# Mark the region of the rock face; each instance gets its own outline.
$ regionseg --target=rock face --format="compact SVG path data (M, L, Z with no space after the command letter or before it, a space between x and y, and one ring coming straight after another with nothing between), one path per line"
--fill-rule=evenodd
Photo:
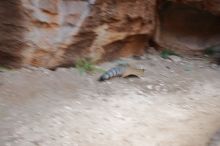
M190 54L198 54L204 49L213 45L219 44L220 40L220 8L220 1L216 0L172 0L168 2L160 1L160 6L158 11L159 13L159 23L157 29L156 42L162 46L168 48L184 52Z
M15 66L19 66L30 65L48 67L55 67L61 65L72 65L77 58L87 56L91 57L95 60L106 60L113 59L120 56L126 56L136 54L142 54L148 43L148 38L152 35L155 24L155 16L154 10L156 2L151 0L139 0L135 1L131 0L123 1L125 0L110 1L104 0L80 0L11 0L10 0L0 2L0 33L2 34L0 37L0 64L5 64Z
M143 54L148 45L150 40L155 40L161 47L169 47L173 49L186 50L199 50L216 43L220 41L220 20L218 16L214 16L220 14L219 0L173 0L168 2L164 0L87 0L8 0L0 2L0 64L16 67L28 65L39 66L51 68L59 66L72 65L75 61L81 57L89 57L96 61L101 61L110 60L118 57Z
M29 31L25 33L24 39L28 44L28 46L23 53L25 59L23 61L24 64L30 64L36 66L40 66L51 67L59 65L61 62L65 62L64 58L63 58L66 52L70 47L72 43L77 39L73 38L78 34L84 22L89 16L90 12L89 3L85 1L65 0L22 0L22 5L24 12L26 15L28 27Z
M108 60L113 59L120 56L127 56L135 54L143 54L145 49L148 44L148 38L153 34L155 23L155 13L153 13L155 9L156 1L154 0L139 0L135 1L131 0L123 1L125 0L114 0L109 1L97 0L92 7L90 12L90 16L84 21L79 32L75 37L73 42L66 50L64 55L66 63L70 63L74 61L74 58L87 54L95 60Z
M22 13L23 9L21 7L22 3L19 1L10 0L8 1L1 1L0 4L0 54L0 64L3 65L20 66L22 63L22 59L25 57L23 57L21 52L27 47L25 42L23 38L24 38L24 35L27 30L27 28L24 23L24 17Z

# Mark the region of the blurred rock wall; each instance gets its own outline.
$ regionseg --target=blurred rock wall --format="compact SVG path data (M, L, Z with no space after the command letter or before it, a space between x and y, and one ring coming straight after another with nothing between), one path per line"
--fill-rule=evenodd
M166 8L167 0L5 0L0 2L0 64L9 66L18 67L29 65L46 67L51 68L59 66L64 66L72 65L78 59L84 57L89 57L96 61L102 61L111 60L120 57L124 57L132 55L142 55L149 46L149 41L154 40L162 46L173 46L168 44L177 41L172 39L172 33L179 33L178 29L182 29L180 25L183 21L174 25L172 22L176 22L180 18L178 14L183 12L182 11L175 15L176 10L183 5L187 7L199 9L203 13L210 13L209 15L214 17L210 23L204 24L204 27L216 26L216 30L211 30L218 32L219 28L216 24L219 24L214 15L220 14L220 2L217 0L177 0L169 1L173 5ZM176 45L178 49L182 49L184 45L178 47L178 42ZM185 15L184 20L192 16L190 15ZM173 36L181 39L181 34ZM163 39L171 35L171 39ZM176 27L177 31L171 29ZM215 38L218 40L217 33ZM210 17L204 17L205 19ZM182 43L188 43L183 41ZM168 41L168 43L163 43Z

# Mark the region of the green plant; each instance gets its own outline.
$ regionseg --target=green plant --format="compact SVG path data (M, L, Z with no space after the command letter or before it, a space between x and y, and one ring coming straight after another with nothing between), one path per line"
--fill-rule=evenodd
M2 66L0 66L0 72L4 72L9 70L9 68Z
M171 50L167 49L166 49L162 50L162 52L160 54L161 57L165 59L169 58L169 56L173 55L177 56L181 56L180 55Z
M213 53L213 49L212 48L208 48L204 50L204 54L208 55L212 55Z
M216 53L220 53L220 44L216 44L218 45L215 45L208 47L204 49L204 54L212 56L213 55Z
M106 71L94 65L94 64L90 59L82 58L84 59L80 59L76 61L75 66L75 67L79 70L80 74L87 72L85 73L89 73L102 72L102 73Z

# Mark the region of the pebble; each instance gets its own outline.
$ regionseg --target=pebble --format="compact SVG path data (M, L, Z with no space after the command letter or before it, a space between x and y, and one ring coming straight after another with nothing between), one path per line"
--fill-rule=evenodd
M30 72L29 73L33 71L34 70L32 70L28 68L22 68L21 72L22 71L26 72Z
M40 68L34 68L37 69L33 71L37 71L42 72L42 73L47 75L50 74L50 70L42 67L38 67Z
M133 56L134 59L139 60L145 60L145 56Z
M80 101L76 101L77 104L81 105L81 102Z
M185 93L189 92L185 89L183 89L183 92Z
M153 86L151 85L147 85L147 88L150 90L154 89L153 88Z
M163 83L158 84L161 86L162 86L166 85Z
M32 66L31 66L27 65L29 66L25 66L25 68L33 71L37 71L39 68Z
M210 67L213 69L217 69L218 67L218 65L213 63L213 65L212 63Z
M69 106L64 106L65 109L71 111L73 109Z
M4 144L6 145L4 146L11 146L12 144L8 142Z
M181 57L174 55L170 55L168 58L174 62L177 63L182 61Z
M139 90L136 92L140 95L143 95L145 93L143 91Z
M67 70L67 68L59 68L55 71L62 72L68 71Z
M135 80L130 78L129 77L129 81L132 82Z
M72 67L68 69L72 72L78 73L79 72L76 68Z
M106 84L110 84L109 85L113 83L109 81L106 81Z
M164 92L168 92L168 89L164 88L161 90Z

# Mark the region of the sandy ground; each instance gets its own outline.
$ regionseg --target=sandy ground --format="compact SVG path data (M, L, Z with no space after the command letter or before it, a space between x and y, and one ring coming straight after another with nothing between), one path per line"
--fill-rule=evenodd
M145 69L145 76L142 78L131 78L127 79L117 78L101 83L96 81L100 74L90 75L86 74L80 75L76 69L72 68L67 69L63 68L53 71L40 68L34 68L9 71L0 73L0 146L206 146L212 136L220 127L220 68L210 66L207 60L195 60L183 59L177 62L163 59L156 55L147 55L140 60L122 59L124 61ZM103 68L108 69L119 62L115 62L102 64Z

